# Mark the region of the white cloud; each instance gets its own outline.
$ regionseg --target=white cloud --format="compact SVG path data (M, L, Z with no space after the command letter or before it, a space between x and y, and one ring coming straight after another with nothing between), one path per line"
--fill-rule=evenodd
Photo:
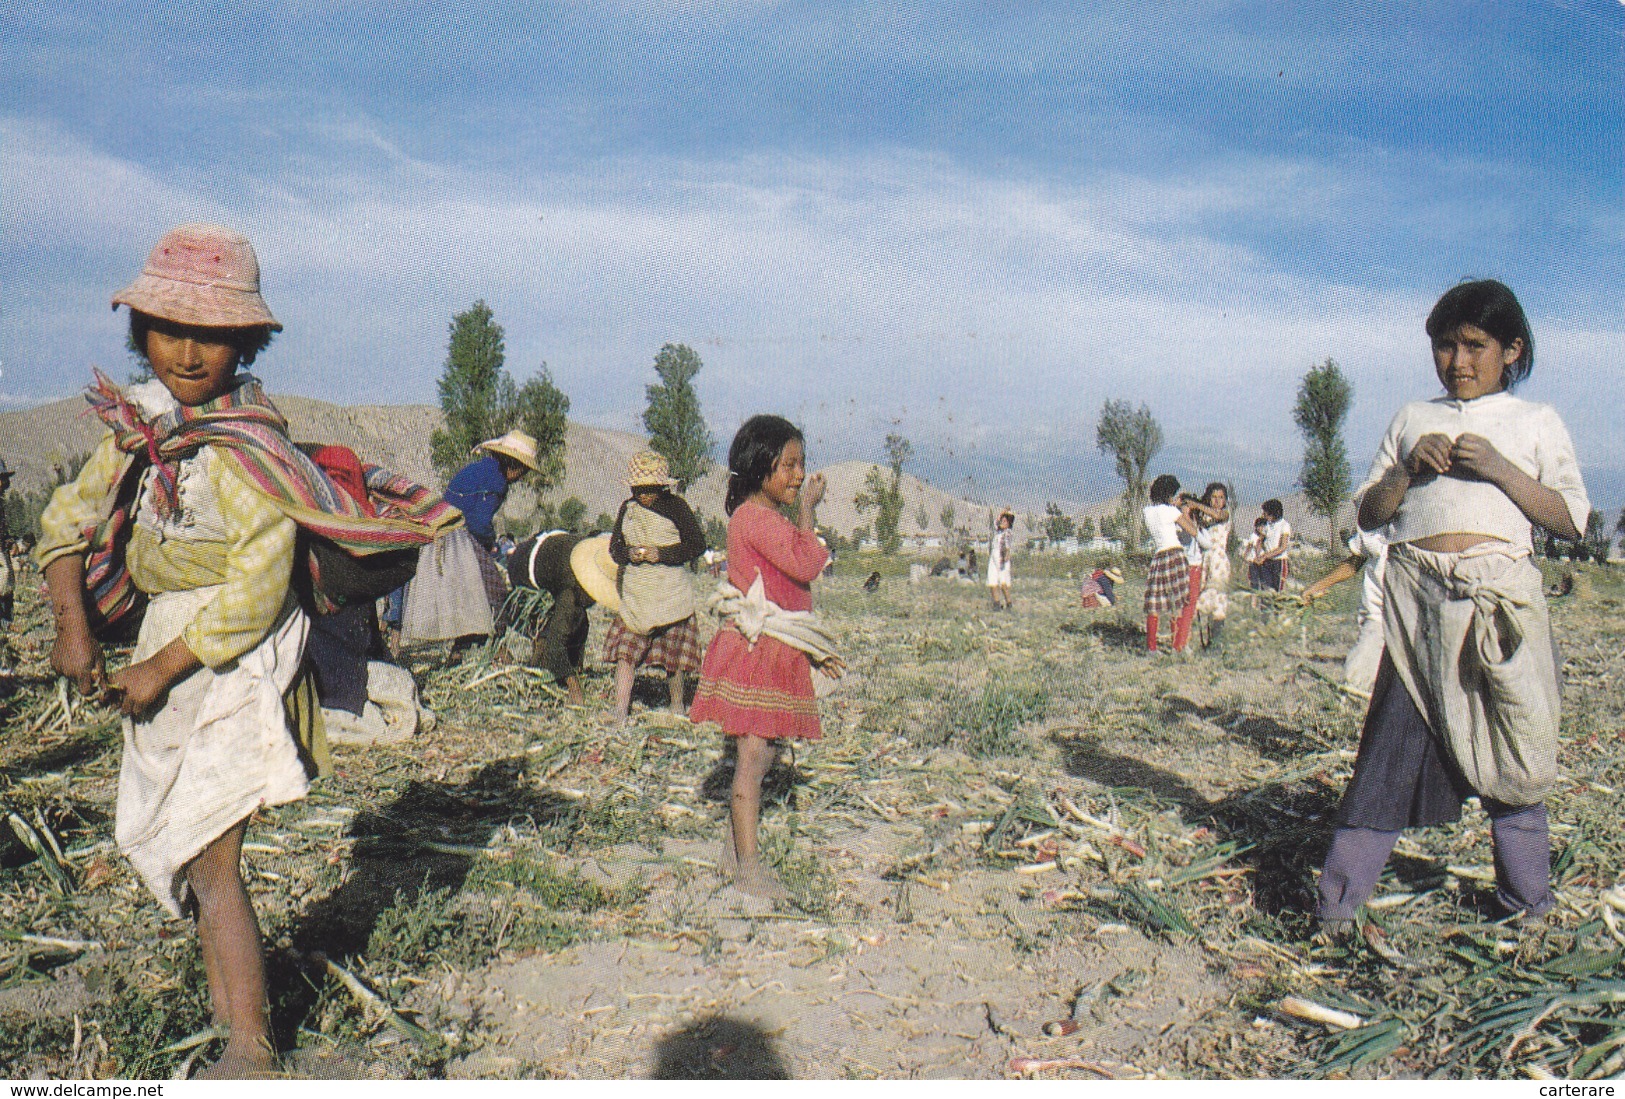
M1350 452L1370 446L1399 402L1430 390L1420 330L1428 296L1288 272L1233 227L1266 218L1282 233L1361 213L1359 198L1331 163L1276 157L1222 157L1161 177L1120 169L1069 182L1041 176L973 172L944 157L890 147L844 158L764 154L709 160L624 156L538 176L482 172L409 158L385 128L359 114L313 121L314 138L276 179L212 177L206 189L179 185L46 122L0 117L0 258L11 316L30 319L29 331L0 328L0 354L20 391L55 392L87 361L122 363L121 323L104 305L168 225L204 217L243 227L261 254L267 299L288 328L264 360L272 386L342 401L432 401L451 314L484 297L506 328L510 369L523 376L545 359L582 419L634 430L652 355L667 340L692 343L707 361L699 389L719 436L752 411L773 408L798 416L833 449L866 453L896 417L947 460L1040 444L1081 464L1094 458L1093 417L1108 396L1148 401L1172 436L1215 439L1214 454L1253 455L1262 444L1290 477L1297 445L1287 413L1298 376L1328 354L1342 362L1357 384ZM1595 384L1570 419L1579 438L1624 465L1594 394L1625 396L1605 366L1623 350L1621 333L1581 317L1536 337Z

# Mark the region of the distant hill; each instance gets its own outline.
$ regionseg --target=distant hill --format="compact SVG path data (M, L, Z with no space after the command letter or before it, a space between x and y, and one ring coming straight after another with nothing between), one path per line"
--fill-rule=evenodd
M293 439L341 444L355 450L364 460L384 466L426 484L443 487L430 462L429 438L444 421L438 407L419 405L340 406L292 395L273 398L288 418ZM70 398L28 409L0 413L0 454L16 473L12 488L26 493L52 482L52 469L90 451L104 430L79 398ZM633 454L647 444L642 436L571 423L566 436L566 475L563 483L547 491L542 498L554 504L573 496L586 503L589 522L601 513L614 513L626 495L624 476ZM957 524L981 534L986 531L989 506L955 497L905 474L903 533L917 534L917 513L923 503L928 520L923 533L940 535L943 504L952 501ZM824 469L830 487L819 515L821 524L846 535L859 525L872 525L872 517L859 517L853 503L871 466L866 462L842 462ZM686 494L691 505L702 515L722 518L726 473L716 466ZM514 492L504 514L522 524L535 507L536 495L522 487Z

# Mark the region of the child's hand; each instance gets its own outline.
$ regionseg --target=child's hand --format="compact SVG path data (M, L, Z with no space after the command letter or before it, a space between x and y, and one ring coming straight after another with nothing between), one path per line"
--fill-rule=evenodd
M1451 471L1453 444L1449 437L1441 433L1430 433L1419 439L1405 460L1406 469L1414 476L1433 474L1443 475Z
M1451 451L1452 467L1464 475L1493 483L1500 483L1510 462L1486 439L1477 435L1464 433L1456 439Z
M88 696L98 694L105 686L107 680L103 654L100 644L87 632L58 629L50 658L51 667L59 674L72 680L80 692Z
M801 489L800 498L803 505L809 508L815 508L824 498L827 488L823 473L815 473L807 477Z
M123 714L136 717L148 712L161 702L170 687L202 665L181 637L176 639L148 658L114 673L109 679L109 694L116 694L118 707Z
M841 657L832 654L824 661L816 666L820 673L831 679L840 679L844 675L845 665Z
M108 685L109 702L116 704L121 713L135 717L147 712L162 700L171 684L171 680L165 670L155 665L155 660L150 658L111 674Z

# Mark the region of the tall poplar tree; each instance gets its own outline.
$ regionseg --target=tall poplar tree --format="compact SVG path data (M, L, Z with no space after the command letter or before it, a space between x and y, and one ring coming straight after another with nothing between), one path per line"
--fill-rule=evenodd
M703 365L698 355L686 345L668 343L655 355L654 366L660 382L646 387L648 406L643 415L643 423L650 436L650 448L666 457L671 475L683 490L703 476L710 464L714 440L704 419L692 381Z
M1294 420L1305 440L1305 450L1298 482L1305 492L1310 510L1328 520L1330 546L1335 553L1337 541L1336 513L1350 494L1351 472L1341 429L1352 401L1352 388L1333 359L1327 358L1324 363L1309 370L1300 383L1293 414Z
M469 461L474 446L518 428L537 440L538 473L528 475L539 489L558 484L564 478L568 397L556 388L544 363L538 375L517 386L505 368L504 331L483 299L452 319L446 363L437 387L445 424L431 434L431 461L438 472L447 479Z

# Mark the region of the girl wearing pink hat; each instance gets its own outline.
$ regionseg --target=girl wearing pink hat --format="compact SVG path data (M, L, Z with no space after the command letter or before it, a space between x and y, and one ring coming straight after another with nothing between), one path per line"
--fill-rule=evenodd
M216 1025L230 1033L221 1058L202 1075L220 1079L274 1073L258 923L239 868L247 821L261 807L300 799L327 758L310 676L302 663L310 621L291 588L299 526L355 554L423 544L436 533L413 519L376 517L334 486L287 438L286 422L252 376L241 373L281 327L260 298L258 261L244 236L214 225L186 225L164 234L137 279L112 299L130 308L130 343L152 368L153 380L121 389L99 374L87 397L109 429L74 482L57 489L42 517L36 556L48 582L57 627L51 665L80 688L117 706L125 718L115 833L120 848L168 912L196 920ZM105 667L98 632L133 612L142 614L132 663L110 674ZM460 522L454 511L439 505L443 525Z

